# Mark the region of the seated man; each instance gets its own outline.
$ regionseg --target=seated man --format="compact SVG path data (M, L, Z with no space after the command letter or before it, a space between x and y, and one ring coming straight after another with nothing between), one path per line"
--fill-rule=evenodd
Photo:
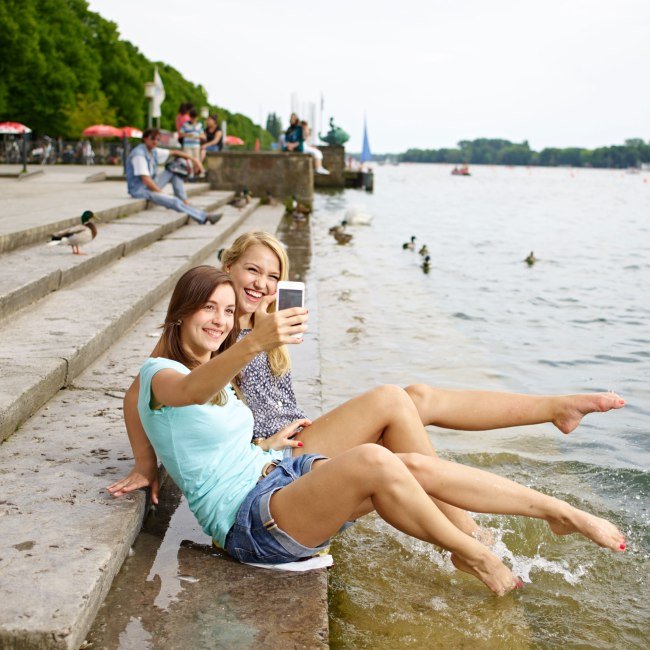
M186 213L200 224L204 224L208 221L214 225L223 215L214 213L209 214L198 208L189 205L182 178L166 169L158 176L158 165L165 163L170 155L187 159L191 165L197 165L198 169L202 171L202 166L199 161L184 152L175 150L168 150L157 148L159 133L158 129L145 129L143 136L143 142L134 148L127 160L126 171L128 191L133 198L143 198L163 207ZM169 196L162 192L162 188L171 181L174 197Z

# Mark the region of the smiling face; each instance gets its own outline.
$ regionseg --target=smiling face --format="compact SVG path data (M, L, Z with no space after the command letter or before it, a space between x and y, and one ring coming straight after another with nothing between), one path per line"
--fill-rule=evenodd
M217 351L234 326L235 304L235 293L231 285L225 283L219 285L212 293L205 305L188 317L184 318L181 325L181 338L182 346L189 355L201 363L209 360L213 352Z
M264 296L275 293L277 289L277 284L281 277L282 270L278 256L268 247L262 244L255 244L248 247L244 253L234 262L225 268L230 275L234 283L240 310L243 314L239 324L246 327L249 323L251 314L255 312Z

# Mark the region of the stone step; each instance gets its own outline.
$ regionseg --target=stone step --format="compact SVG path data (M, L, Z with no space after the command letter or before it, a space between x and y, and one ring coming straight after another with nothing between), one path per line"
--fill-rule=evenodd
M122 419L122 396L145 357L155 344L173 284L180 271L191 264L215 262L214 248L228 244L238 233L256 228L275 231L284 208L263 206L253 212L227 209L222 221L228 221L216 234L217 227L186 227L132 256L121 260L93 278L95 287L80 287L98 302L84 311L93 324L98 316L117 322L126 308L120 296L120 287L133 294L132 304L141 284L159 295L143 310L144 316L69 384L57 394L0 447L0 574L2 578L3 606L0 610L0 648L79 648L138 532L145 508L145 495L142 491L114 500L104 488L129 470L133 461ZM327 647L326 573L322 570L301 578L285 578L289 590L307 603L299 621L285 618L270 626L300 644L296 647ZM205 585L237 599L237 589L219 588L220 580L229 580L252 593L269 592L276 585L277 574L238 565L225 559L206 568L214 573ZM212 614L227 637L236 640L242 624L222 617L216 601ZM215 233L209 245L201 234L211 228ZM70 315L72 323L85 321ZM107 295L112 284L119 289ZM252 631L255 621L246 621Z
M98 223L98 238L83 248L84 256L72 255L69 247L64 245L54 248L40 244L11 251L0 256L0 320L53 291L60 289L93 272L114 260L127 255L150 244L187 223L189 218L184 214L158 207L154 209L145 210L124 218L116 219L107 224ZM207 211L215 210L225 205L233 196L233 192L208 191L198 196L192 203Z
M146 208L146 200L129 198L124 184L110 182L81 184L68 182L65 174L58 176L54 174L54 180L60 179L59 196L51 194L49 185L43 186L43 192L52 202L43 200L39 192L39 183L51 183L50 174L31 182L28 187L21 186L22 193L16 191L15 187L7 188L8 198L0 199L0 206L5 214L11 214L10 218L0 218L0 254L22 247L46 241L51 233L78 224L83 211L91 208L103 223L141 211ZM196 197L210 190L208 183L185 184L188 197ZM167 186L164 190L171 195L171 187Z
M142 250L106 265L101 272L87 277L66 288L53 292L35 304L0 323L0 360L3 370L0 380L0 441L12 434L16 428L82 371L89 363L105 350L170 289L179 275L199 260L218 248L225 237L254 211L260 201L254 200L246 209L240 210L226 206L223 217L216 226L191 224L172 233Z

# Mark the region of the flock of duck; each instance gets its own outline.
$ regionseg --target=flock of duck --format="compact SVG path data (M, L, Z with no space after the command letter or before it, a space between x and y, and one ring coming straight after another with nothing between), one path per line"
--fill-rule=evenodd
M419 249L417 253L421 256L422 260L420 267L425 274L428 274L430 270L430 264L431 258L429 254L429 250L425 242ZM402 244L403 250L415 251L417 247L416 242L416 237L414 234L410 239L410 240Z

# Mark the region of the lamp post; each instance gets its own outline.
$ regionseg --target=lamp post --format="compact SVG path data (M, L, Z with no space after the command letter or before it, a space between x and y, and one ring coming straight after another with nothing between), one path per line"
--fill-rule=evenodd
M155 94L155 82L146 82L144 88L144 94L148 101L148 128L152 128L153 122L153 102Z

